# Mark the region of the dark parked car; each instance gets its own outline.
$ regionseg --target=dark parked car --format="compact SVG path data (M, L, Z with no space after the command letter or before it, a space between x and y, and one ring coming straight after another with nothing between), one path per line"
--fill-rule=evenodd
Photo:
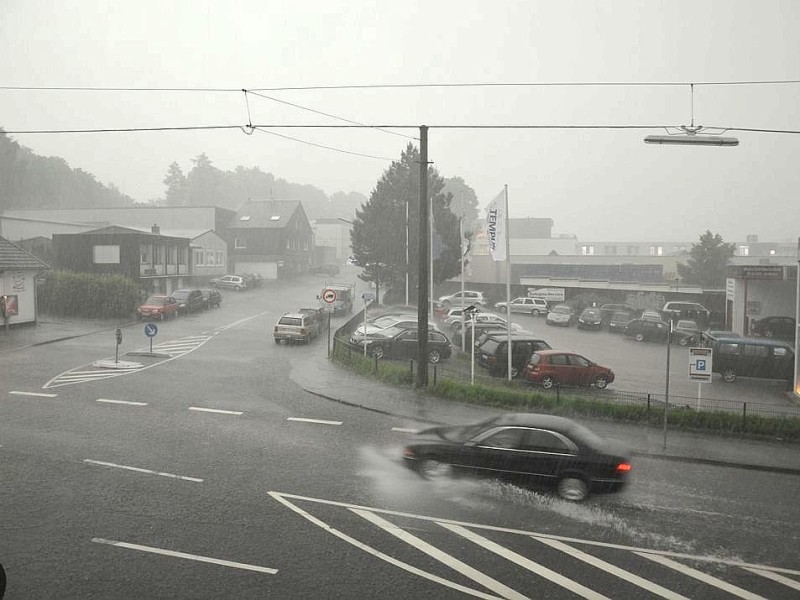
M601 314L604 324L607 325L613 315L622 312L628 314L628 320L631 320L641 312L636 310L633 306L626 304L603 304L600 308Z
M550 389L555 385L594 386L600 389L604 388L610 383L614 381L615 375L611 369L601 366L582 356L574 353L554 350L543 350L534 353L526 365L523 376L527 382L541 384L543 388Z
M769 316L751 323L751 335L788 340L794 340L796 333L796 322L794 318L781 316Z
M386 328L381 334L376 334L367 343L367 353L378 358L413 359L417 358L418 333L416 329L405 329L394 327ZM452 353L451 345L447 337L441 332L428 330L428 359L430 363L437 363L450 357Z
M491 376L508 376L508 346L507 335L502 334L488 337L476 350L476 357L478 365L488 370ZM550 349L550 345L544 340L529 336L513 335L512 340L512 378L518 377L522 372L527 361L534 352L540 350Z
M718 338L713 344L714 354L712 366L714 372L721 374L724 381L730 383L734 382L738 377L752 377L770 379L786 380L791 388L794 377L794 348L785 342L770 339L734 337L736 338Z
M628 324L633 318L629 312L623 311L618 311L611 315L607 322L608 331L614 333L623 333Z
M143 304L138 307L137 312L139 319L154 319L164 320L168 318L177 316L178 308L178 303L172 296L162 295L150 295Z
M653 321L645 319L634 319L628 323L624 331L625 335L633 338L637 341L652 341L665 342L669 334L669 324L659 321Z
M206 308L217 308L221 306L222 296L220 292L214 289L201 289L200 292L201 292L206 303Z
M199 289L179 289L173 291L171 295L173 296L178 303L178 310L181 312L194 312L207 308L207 303L202 293Z
M421 431L404 447L403 456L405 464L426 478L451 473L466 473L510 480L518 483L555 488L559 496L570 501L582 501L591 493L610 493L622 491L632 467L627 451L612 441L603 439L579 423L563 417L525 413L502 415L474 425L437 427Z
M577 329L595 330L598 331L602 329L602 315L599 308L591 307L585 309L580 315L577 322Z
M679 320L674 324L672 339L673 343L677 343L682 346L689 346L698 345L702 337L703 332L699 328L696 322L692 320Z

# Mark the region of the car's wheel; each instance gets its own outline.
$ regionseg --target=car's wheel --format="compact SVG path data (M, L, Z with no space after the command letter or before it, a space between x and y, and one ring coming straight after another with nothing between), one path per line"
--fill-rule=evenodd
M280 344L281 340L278 338L274 338L274 340L275 344L281 345Z
M770 329L765 329L763 333L764 338L765 337L769 337L770 338L774 336L774 332Z
M533 309L531 313L531 315L535 317L539 316L540 312L538 309Z
M434 364L438 363L441 359L441 355L439 351L434 349L429 352L429 362L433 364Z
M684 346L690 345L689 344L691 338L682 337L680 337L678 341L679 345Z
M517 367L513 366L511 368L511 377L512 379L516 379L519 375L519 370Z
M728 383L732 383L736 380L737 374L733 369L725 369L722 373L722 377L724 381Z
M433 459L423 459L419 465L419 473L426 479L434 480L444 478L450 476L452 472L452 468L449 464Z
M542 379L541 384L544 389L551 389L555 384L555 379L551 376L546 376Z
M595 387L599 389L604 389L606 388L608 384L608 380L606 376L605 375L601 375L597 377L596 376L594 383Z
M373 356L378 359L379 359L383 358L384 354L384 350L382 346L376 346L372 351Z
M589 488L586 482L582 479L575 477L565 477L560 479L557 486L558 495L565 500L573 502L580 502L586 499L589 494Z
M638 342L640 342L644 341L644 334L640 333L636 333L638 334L635 334L634 339Z

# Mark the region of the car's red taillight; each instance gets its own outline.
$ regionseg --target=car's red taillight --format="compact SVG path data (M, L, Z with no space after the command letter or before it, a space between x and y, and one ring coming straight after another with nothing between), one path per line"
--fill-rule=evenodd
M624 462L623 463L619 463L616 468L616 471L621 472L627 472L631 471L632 467L631 463Z
M403 456L406 458L415 458L415 452L410 448L406 447L403 451Z

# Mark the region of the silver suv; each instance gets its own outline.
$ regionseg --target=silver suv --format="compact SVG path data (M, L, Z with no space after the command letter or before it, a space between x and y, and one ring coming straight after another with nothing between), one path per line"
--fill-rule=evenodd
M485 307L487 302L482 292L466 290L467 291L460 292L460 291L450 295L440 297L439 300L445 307L457 306L466 307L472 305L479 307Z
M213 287L233 289L239 291L243 290L247 288L247 283L245 277L234 275L226 275L222 277L211 279L210 283Z

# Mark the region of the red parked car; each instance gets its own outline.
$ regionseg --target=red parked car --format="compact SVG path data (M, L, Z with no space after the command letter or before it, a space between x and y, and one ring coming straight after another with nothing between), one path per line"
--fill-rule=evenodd
M545 389L549 389L556 385L586 386L593 385L598 388L603 389L610 383L614 381L615 375L611 369L601 366L580 355L570 352L554 350L541 350L532 354L522 374L526 381L539 384Z
M168 318L177 316L178 306L178 302L174 297L165 295L151 295L144 303L138 307L137 312L139 319L155 319L164 320Z

